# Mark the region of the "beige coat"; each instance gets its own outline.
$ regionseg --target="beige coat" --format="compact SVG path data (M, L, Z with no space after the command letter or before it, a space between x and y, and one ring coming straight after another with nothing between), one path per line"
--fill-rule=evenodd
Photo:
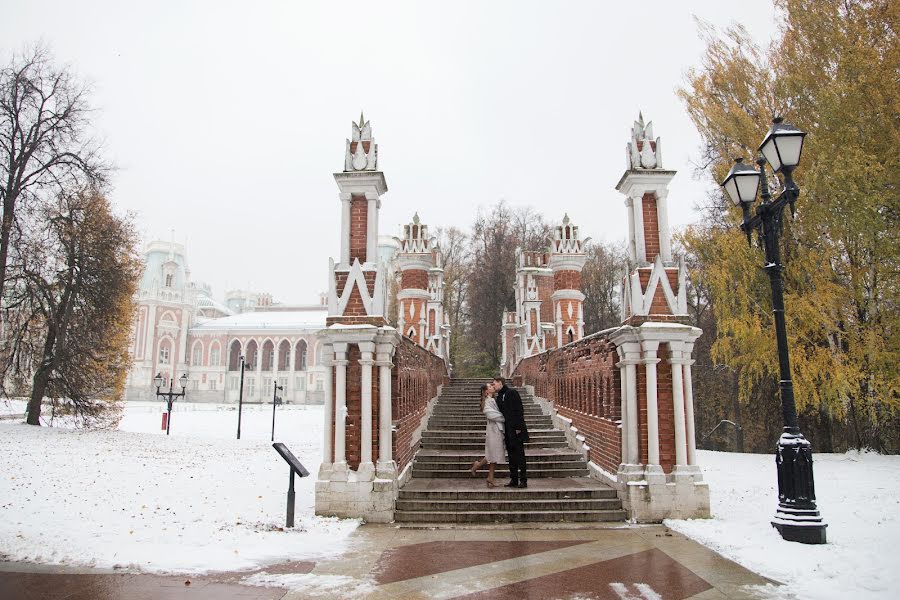
M483 412L487 418L487 422L485 436L485 457L488 463L502 463L506 462L505 452L504 429L504 418L499 410L495 398L486 398Z

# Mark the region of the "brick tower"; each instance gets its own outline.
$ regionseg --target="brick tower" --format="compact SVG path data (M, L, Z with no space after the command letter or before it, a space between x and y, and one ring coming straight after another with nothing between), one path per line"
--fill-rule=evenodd
M626 148L627 169L615 188L625 195L628 215L628 249L629 267L622 284L622 327L610 336L618 351L622 398L622 459L617 477L626 495L623 500L637 521L660 520L677 508L684 513L700 515L709 514L708 486L703 482L696 458L690 352L701 330L688 324L686 293L686 270L683 262L673 263L667 208L668 185L676 173L663 169L660 139L653 137L652 125L639 115Z
M344 171L333 174L340 191L342 215L340 260L330 259L327 329L322 332L326 368L323 461L316 486L316 514L361 517L377 522L391 519L397 472L392 456L391 383L392 360L399 338L397 331L386 326L387 272L378 255L378 214L382 196L387 190L384 174L378 169L378 147L374 140L370 123L361 114L359 123L353 123L352 138L346 141Z
M561 346L580 339L584 336L583 304L585 296L582 291L581 272L587 259L583 246L588 240L580 241L578 227L571 223L566 213L561 225L557 226L550 250L549 265L553 272L554 291L551 297L555 319L557 345Z
M402 335L425 347L429 337L427 308L431 295L429 291L429 271L434 265L434 258L432 252L432 241L427 234L427 226L420 223L419 215L415 214L411 223L403 226L402 238L394 238L401 245L395 261L401 274L400 289L397 296L398 302L398 328Z

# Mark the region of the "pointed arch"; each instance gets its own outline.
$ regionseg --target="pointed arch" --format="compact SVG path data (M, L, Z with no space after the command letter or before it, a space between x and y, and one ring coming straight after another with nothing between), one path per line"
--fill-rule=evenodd
M302 339L295 345L295 370L304 371L307 369L308 352L308 345L306 340Z
M228 370L231 371L236 371L240 369L240 358L242 350L242 343L236 339L232 341L229 349Z
M290 361L291 343L286 339L281 341L278 347L277 364L277 370L282 371L288 371L290 367Z
M262 349L262 354L261 358L262 362L262 371L273 371L275 362L275 347L273 342L271 339L267 339L263 344Z
M201 340L195 340L191 347L191 366L201 366L203 363L203 344Z
M209 354L209 360L208 362L209 366L217 367L220 366L221 360L221 348L218 340L213 340L210 345Z
M258 363L259 353L259 348L255 339L252 339L247 343L245 357L245 362L248 368L252 370L255 369Z

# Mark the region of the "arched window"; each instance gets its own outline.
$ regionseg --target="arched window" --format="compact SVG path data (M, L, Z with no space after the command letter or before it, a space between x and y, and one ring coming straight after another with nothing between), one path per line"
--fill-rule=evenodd
M229 357L228 370L232 371L236 371L240 369L241 344L238 340L234 340L231 345L229 351Z
M218 342L213 342L210 349L210 353L209 364L216 367L220 366L220 350Z
M171 342L167 339L160 342L159 353L159 364L170 364L171 358Z
M308 348L306 340L301 340L296 344L295 355L295 370L305 371L307 368L307 354Z
M263 344L262 359L262 371L272 371L274 366L274 354L275 356L274 344L269 339Z
M569 328L567 333L568 341L567 343L572 343L574 340L574 332L572 328Z
M258 355L258 343L254 340L250 340L247 345L245 357L246 368L251 370L255 369L257 365Z
M278 357L278 371L285 371L289 370L290 362L290 344L288 340L284 340L279 344Z
M165 277L165 287L170 288L171 286L172 288L174 275L172 274L166 274Z
M202 342L198 341L193 344L192 351L191 366L198 366L202 364L202 360L203 350Z

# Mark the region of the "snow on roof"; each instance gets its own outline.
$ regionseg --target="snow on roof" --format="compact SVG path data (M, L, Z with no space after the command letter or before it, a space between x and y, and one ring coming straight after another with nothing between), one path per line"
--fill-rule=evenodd
M325 329L328 311L326 306L311 309L292 311L262 312L248 312L221 318L207 320L195 326L192 330L208 331L213 330L306 330Z
M197 303L199 308L213 308L227 315L232 315L235 313L223 304L209 297L209 296L202 295L198 297Z

